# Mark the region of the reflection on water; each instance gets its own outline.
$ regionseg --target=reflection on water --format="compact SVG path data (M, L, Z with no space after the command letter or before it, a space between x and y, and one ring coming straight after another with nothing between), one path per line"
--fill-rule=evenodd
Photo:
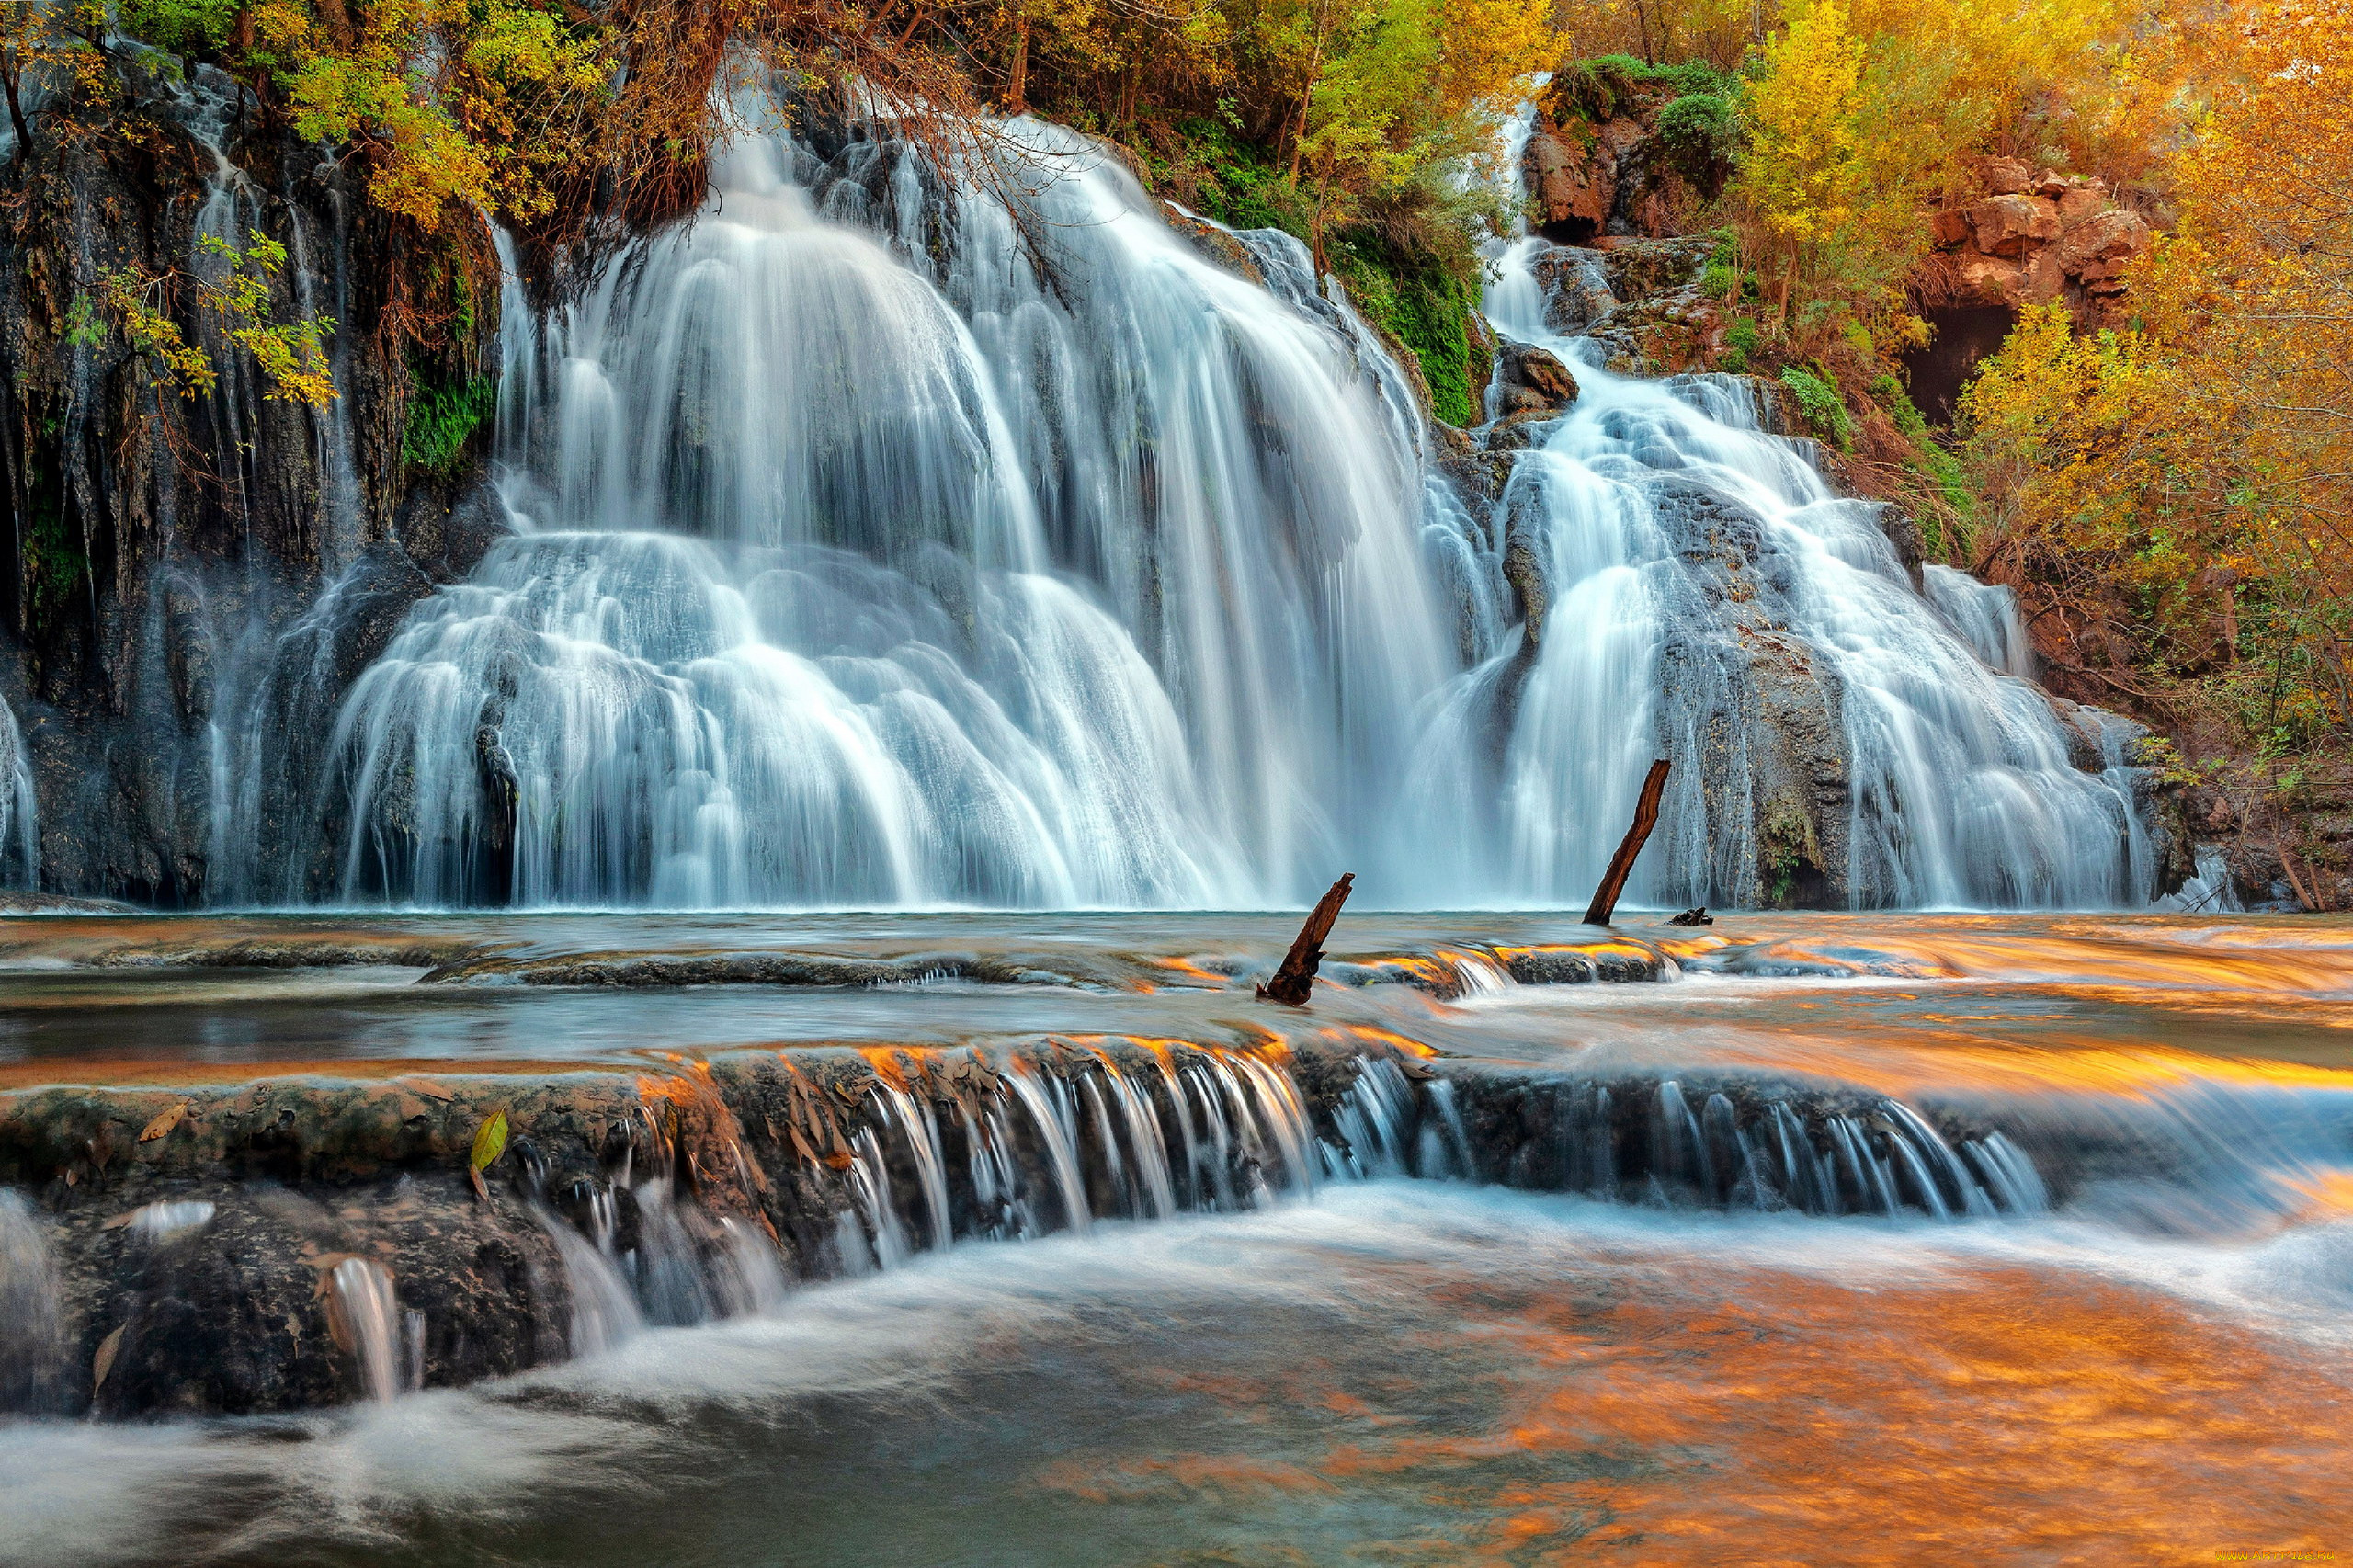
M19 1082L41 1062L265 1063L345 1059L579 1060L630 1057L638 1051L824 1040L934 1043L1059 1031L1220 1039L1237 1017L1267 1024L1248 983L1273 967L1296 928L1289 915L824 915L722 916L604 915L10 919L0 923L0 1070ZM1688 1061L1793 1054L2143 1049L2353 1068L2353 921L2260 917L2223 926L2168 916L1742 915L1700 932L1632 923L1614 946L1566 916L1374 914L1343 917L1315 1017L1386 1028L1460 1054L1544 1061L1606 1048ZM892 984L634 987L497 983L590 958L612 966L654 957L696 964L767 954L899 965ZM1557 973L1608 960L1611 950L1664 955L1665 983L1510 985L1505 969L1532 956ZM965 983L953 974L955 963L990 963L1036 983ZM1435 980L1431 991L1370 981Z
M246 1075L287 1063L622 1062L654 1072L744 1045L932 1044L1121 1034L1221 1044L1272 1035L1405 1041L1464 1090L1448 1150L1494 1148L1514 1103L1481 1094L1471 1058L1504 1064L1564 1103L1685 1109L1710 1138L1710 1097L1923 1107L2030 1156L2052 1207L1928 1219L1661 1209L1442 1181L1341 1182L1261 1211L1097 1222L1087 1234L908 1251L903 1267L767 1297L765 1312L688 1329L648 1329L597 1357L516 1380L313 1417L122 1427L41 1422L0 1426L0 1562L631 1564L1881 1563L2211 1562L2228 1551L2353 1551L2353 921L1998 916L1738 916L1700 933L1630 923L1613 951L1653 981L1555 984L1617 962L1571 921L1533 915L1345 916L1312 1009L1291 1013L1250 999L1292 932L1288 916L931 915L7 921L0 934L0 1085ZM644 954L742 978L744 954L866 965L887 983L639 985ZM1427 1168L1372 1135L1373 1106L1358 1101L1369 1165ZM1153 1169L1137 1169L1133 1212L1165 1212Z
M2054 1221L1975 1232L1677 1217L1446 1185L1381 1183L1250 1216L1196 1218L1015 1246L972 1244L894 1273L801 1290L771 1317L645 1335L613 1355L470 1393L434 1393L330 1418L156 1428L20 1428L0 1433L0 1475L17 1531L0 1559L57 1565L135 1560L375 1562L896 1564L2204 1562L2241 1547L2324 1549L2342 1540L2353 1424L2344 1335L2353 1229L2342 1221L2217 1259Z

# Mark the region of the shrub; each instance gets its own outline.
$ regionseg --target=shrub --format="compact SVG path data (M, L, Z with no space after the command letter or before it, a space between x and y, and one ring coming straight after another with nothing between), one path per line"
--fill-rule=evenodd
M1650 65L1629 55L1606 55L1572 62L1560 71L1550 91L1556 119L1579 116L1597 123L1613 118L1634 106L1636 98L1647 91L1674 100L1688 97L1711 97L1729 103L1738 93L1738 79L1717 72L1702 61L1688 61L1671 65Z
M1851 449L1854 422L1836 387L1825 378L1794 366L1783 368L1779 380L1817 437L1835 444L1841 451Z
M1731 100L1711 93L1692 93L1675 98L1659 113L1656 132L1665 151L1669 166L1703 192L1712 194L1731 172L1737 159L1740 132L1738 115Z

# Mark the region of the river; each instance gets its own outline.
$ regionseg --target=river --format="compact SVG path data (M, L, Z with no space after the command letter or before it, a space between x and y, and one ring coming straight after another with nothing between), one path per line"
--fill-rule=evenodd
M702 1062L908 1045L1006 1061L1038 1040L1187 1041L1303 1065L1319 1039L1392 1040L1421 1073L1422 1138L1366 1180L1380 1138L1360 1120L1309 1117L1326 1153L1246 1201L1154 1208L1090 1195L1091 1224L935 1245L914 1191L900 1194L911 1246L868 1271L769 1290L681 1327L650 1311L596 1350L507 1377L270 1415L104 1423L26 1416L0 1427L5 1562L530 1563L2208 1562L2229 1551L2345 1550L2353 1436L2353 923L2316 917L1746 915L1696 930L1630 921L1613 937L1542 915L1344 915L1313 1006L1294 1012L1250 997L1290 933L1277 915L851 914L712 917L631 915L18 919L0 927L0 1085L178 1086L287 1077L430 1082L605 1068L692 1078ZM745 955L898 966L895 983L639 985L627 966L657 959L740 977ZM1515 1075L1556 1095L1545 1165L1480 1085ZM1124 1148L1100 1102L1071 1122L1091 1194ZM1592 1160L1568 1147L1595 1093L1619 1096L1619 1146ZM1843 1120L1870 1131L1852 1183L1838 1176ZM1622 1133L1629 1097L1646 1099L1648 1152ZM1652 979L1574 983L1581 966Z

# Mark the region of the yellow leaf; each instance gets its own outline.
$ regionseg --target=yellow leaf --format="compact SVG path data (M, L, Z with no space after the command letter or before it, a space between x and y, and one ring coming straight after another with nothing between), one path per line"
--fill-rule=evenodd
M116 1328L102 1340L95 1356L93 1369L93 1395L104 1385L117 1357L127 1324Z
M506 1114L501 1110L483 1124L473 1141L471 1158L471 1169L477 1174L486 1169L501 1156L506 1144L508 1129Z
M165 1138L184 1121L191 1111L188 1102L182 1102L168 1108L153 1119L139 1135L138 1142L146 1142Z

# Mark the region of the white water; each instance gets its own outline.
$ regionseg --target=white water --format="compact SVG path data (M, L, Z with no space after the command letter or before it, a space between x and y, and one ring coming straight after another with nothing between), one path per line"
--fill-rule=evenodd
M1644 381L1607 372L1593 344L1552 331L1535 263L1554 246L1532 236L1499 249L1485 308L1500 331L1573 364L1583 392L1570 412L1517 466L1501 509L1531 535L1549 578L1551 610L1503 756L1499 833L1459 839L1456 854L1486 854L1494 884L1533 899L1574 893L1597 882L1615 839L1589 824L1624 822L1651 756L1675 760L1655 850L1636 867L1631 896L1657 905L1751 903L1759 846L1753 800L1773 737L1752 718L1762 662L1803 659L1834 691L1850 801L1843 873L1851 903L1898 906L2111 906L2144 903L2154 891L2125 775L2108 777L2071 767L2067 736L2039 689L1995 668L1955 632L1953 616L2007 668L2024 657L1997 591L1936 578L1936 607L1913 591L1870 503L1838 499L1814 468L1807 445L1765 433L1747 383L1721 375ZM1455 745L1465 745L1501 658L1454 699ZM1735 551L1753 567L1738 592L1727 592L1715 568ZM1433 789L1432 816L1473 821L1472 800L1449 804ZM1576 253L1571 263L1601 288L1598 253Z
M29 768L29 760L14 714L6 700L0 700L0 886L38 887L40 864L38 808Z
M351 1343L351 1350L361 1375L362 1386L369 1400L391 1402L402 1392L400 1353L401 1317L390 1272L381 1264L366 1258L348 1257L336 1264L328 1278L335 1312Z
M789 142L751 138L722 164L704 215L612 261L588 296L510 341L502 426L513 502L532 528L422 610L347 702L334 742L354 812L342 887L451 903L475 894L481 746L503 744L520 783L515 892L519 902L1257 904L1321 888L1336 858L1376 849L1393 760L1410 749L1415 705L1451 673L1453 640L1426 584L1418 439L1394 369L1310 289L1294 243L1254 241L1295 302L1210 265L1159 221L1134 185L1066 133L1024 125L1006 177L1032 182L1051 288L1024 256L1001 205L925 198L912 159L865 146L824 167ZM929 236L952 258L936 273L922 257Z
M1938 611L1910 589L1866 506L1834 499L1800 446L1761 432L1745 384L1721 377L1644 383L1586 369L1575 414L1518 463L1495 517L1478 517L1430 463L1404 376L1296 242L1273 233L1232 236L1264 284L1208 261L1123 172L1070 132L1017 121L994 157L1012 206L967 179L951 189L898 145L856 142L827 162L783 137L747 134L719 162L704 212L608 260L580 297L541 316L507 290L497 451L516 536L419 608L341 705L297 819L338 835L328 863L266 843L262 757L221 823L222 888L267 903L340 897L447 904L1254 906L1304 902L1346 868L1370 905L1574 904L1590 892L1654 754L1677 761L1663 826L1630 892L1634 903L1759 903L1759 821L1773 728L1756 714L1755 644L1687 563L1694 528L1748 528L1772 635L1810 655L1834 696L1853 804L1833 892L1860 904L2130 906L2154 891L2123 778L2080 774L2040 695L1973 657L1956 625L2006 670L2024 656L1990 589L1937 577ZM1506 622L1500 552L1506 529L1533 531L1552 587L1551 631L1531 660ZM1548 334L1529 239L1504 250L1487 309L1506 331L1579 361L1581 347ZM497 805L514 780L511 851Z

